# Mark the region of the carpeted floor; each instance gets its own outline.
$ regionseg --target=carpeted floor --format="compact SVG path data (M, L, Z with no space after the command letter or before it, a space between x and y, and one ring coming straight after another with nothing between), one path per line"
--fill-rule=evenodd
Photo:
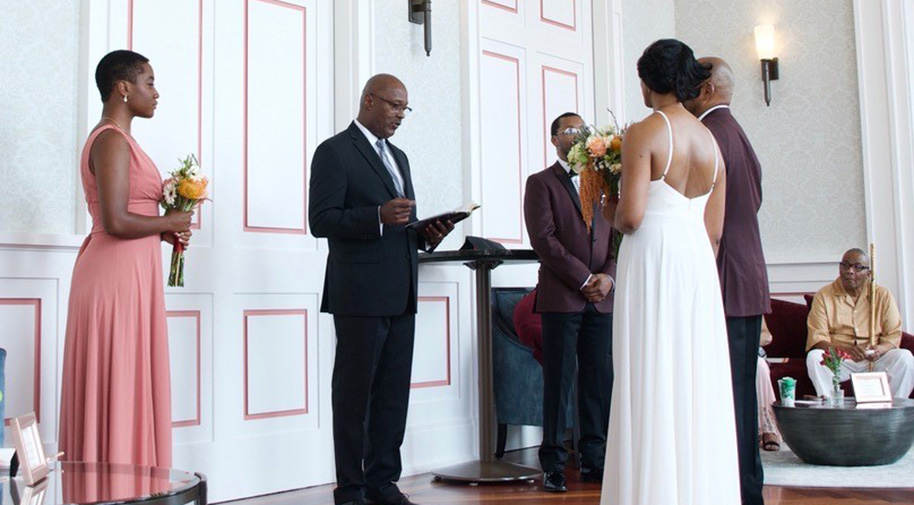
M859 488L914 488L914 449L893 465L862 467L819 466L803 463L793 452L783 443L781 451L775 452L760 451L765 475L765 485L816 487Z

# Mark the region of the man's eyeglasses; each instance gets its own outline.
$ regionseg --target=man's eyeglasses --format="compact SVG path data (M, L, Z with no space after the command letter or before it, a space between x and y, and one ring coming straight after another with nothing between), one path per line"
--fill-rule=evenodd
M853 268L855 272L861 273L869 270L869 267L861 264L851 264L845 261L839 262L839 267L843 270L847 270Z
M581 129L570 127L556 133L558 135L575 136L579 134L581 131Z
M388 100L382 97L375 95L371 95L380 100L387 103L392 108L393 112L398 114L402 112L406 116L410 114L414 110L408 106Z

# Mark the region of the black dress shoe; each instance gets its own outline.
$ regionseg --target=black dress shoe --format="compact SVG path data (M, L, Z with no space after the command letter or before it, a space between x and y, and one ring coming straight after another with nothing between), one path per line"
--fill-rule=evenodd
M543 489L548 492L565 492L567 491L565 478L563 472L560 470L552 470L544 473Z
M383 496L371 493L367 493L367 503L375 505L418 505L409 500L409 496L397 490L396 490Z
M603 474L604 472L602 468L586 468L582 467L580 473L581 478L581 482L592 483L602 483L603 479Z

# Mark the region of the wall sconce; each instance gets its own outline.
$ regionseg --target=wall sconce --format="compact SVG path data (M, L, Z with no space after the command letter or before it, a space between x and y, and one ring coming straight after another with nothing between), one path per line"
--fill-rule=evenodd
M775 55L774 26L770 25L760 25L755 27L755 35L756 47L759 59L761 60L762 78L764 85L764 95L766 106L770 106L771 97L770 80L779 80L778 59Z
M409 6L409 22L417 24L424 24L424 43L426 52L429 57L432 45L431 32L431 0L408 0Z

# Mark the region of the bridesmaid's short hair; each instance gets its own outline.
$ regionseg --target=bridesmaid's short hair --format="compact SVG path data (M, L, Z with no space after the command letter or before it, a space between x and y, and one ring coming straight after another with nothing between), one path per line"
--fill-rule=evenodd
M644 52L637 62L638 75L652 91L663 94L674 93L680 102L695 98L699 95L701 86L711 75L711 64L703 65L696 60L690 47L677 39L661 39L651 44Z
M137 76L143 71L142 65L150 60L141 54L127 50L117 50L109 53L102 58L96 67L95 79L103 102L107 101L114 89L117 82L123 80L133 83L137 83Z

